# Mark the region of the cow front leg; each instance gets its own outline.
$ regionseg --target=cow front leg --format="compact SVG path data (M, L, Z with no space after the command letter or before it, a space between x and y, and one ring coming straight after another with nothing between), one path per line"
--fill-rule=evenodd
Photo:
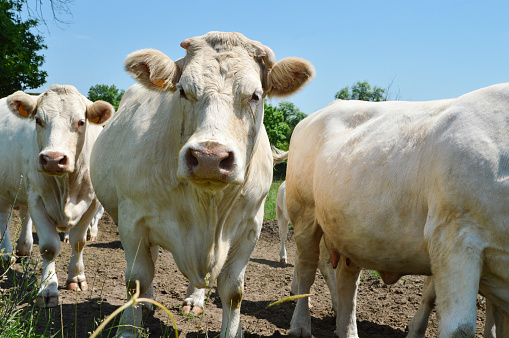
M436 305L440 318L438 328L438 334L440 338L450 337L475 338L477 315L476 304L481 272L483 245L484 241L480 235L479 231L482 227L467 215L462 218L452 219L448 218L442 221L431 218L426 224L425 231L430 258L436 293Z
M11 205L4 203L0 203L0 253L3 265L10 265L11 261L13 263L14 259L15 259L12 255L13 249L10 236L10 226L11 220L10 215Z
M338 308L336 320L336 328L335 335L341 338L357 338L358 336L356 322L356 299L361 269L347 258L347 257L341 255L336 272L336 282L337 302Z
M298 226L294 224L295 234L295 239L297 246L296 272L297 276L298 294L306 294L310 293L310 289L314 281L319 259L319 246L322 235L321 229L310 226L302 226L302 229L307 229L307 231L297 232ZM291 321L289 335L292 337L311 337L311 317L309 307L309 301L307 297L298 299Z
M196 316L200 315L204 311L205 289L196 288L195 286L189 283L186 294L186 297L182 305L182 309L185 315L189 315L191 313Z
M81 222L69 231L69 242L71 246L72 253L68 269L68 276L66 284L67 289L70 290L83 291L88 290L88 283L87 285L84 269L83 256L83 252L86 242L86 234L88 226L88 222Z
M38 292L36 303L37 307L54 307L58 306L58 281L56 273L55 261L60 249L60 238L55 228L48 222L33 222L39 237L39 248L43 263L43 269L40 286Z
M33 246L32 221L28 209L28 207L24 206L20 206L19 210L19 214L22 221L21 231L16 247L16 256L28 256L31 254Z
M125 276L127 291L127 299L131 300L131 295L135 293L136 289L136 281L139 281L140 289L140 295L151 297L152 289L152 282L154 275L154 260L152 254L154 250L148 242L148 238L137 231L137 236L126 235L120 230L121 240L125 253L127 266ZM125 309L120 320L119 327L116 332L116 336L125 338L138 336L138 332L141 326L144 304L136 304ZM135 234L130 231L124 231L129 234Z

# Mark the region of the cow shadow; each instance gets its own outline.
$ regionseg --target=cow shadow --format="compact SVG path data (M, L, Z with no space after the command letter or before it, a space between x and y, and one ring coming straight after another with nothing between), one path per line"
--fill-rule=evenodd
M251 258L250 261L256 263L271 266L269 267L280 268L293 267L293 264L286 263L282 263L278 261L264 259L262 258Z

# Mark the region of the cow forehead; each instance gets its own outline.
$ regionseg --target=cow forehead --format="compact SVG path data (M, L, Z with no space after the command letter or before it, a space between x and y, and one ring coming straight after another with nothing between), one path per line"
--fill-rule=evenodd
M260 64L242 48L235 48L239 50L217 52L212 49L207 53L202 53L196 54L187 61L182 73L180 82L184 85L191 86L198 93L203 90L213 88L222 91L227 88L233 91L252 91L261 86L261 82L262 78Z
M74 117L78 118L85 117L86 111L86 106L85 101L81 95L81 94L73 92L66 92L64 93L60 92L48 91L43 94L38 103L38 112L47 117L54 117L58 116L67 117Z

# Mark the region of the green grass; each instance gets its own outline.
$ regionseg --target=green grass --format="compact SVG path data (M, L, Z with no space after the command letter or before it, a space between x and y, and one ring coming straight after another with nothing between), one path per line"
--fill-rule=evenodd
M277 195L279 187L284 181L283 180L273 181L265 202L264 213L264 221L268 220L272 220L276 219L276 207Z

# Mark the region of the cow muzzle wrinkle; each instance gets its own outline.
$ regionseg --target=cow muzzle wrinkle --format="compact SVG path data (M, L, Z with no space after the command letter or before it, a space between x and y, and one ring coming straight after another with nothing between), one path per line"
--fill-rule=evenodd
M49 152L47 153L41 153L39 156L39 171L51 174L63 174L69 171L69 160L68 156L62 153L58 152Z

